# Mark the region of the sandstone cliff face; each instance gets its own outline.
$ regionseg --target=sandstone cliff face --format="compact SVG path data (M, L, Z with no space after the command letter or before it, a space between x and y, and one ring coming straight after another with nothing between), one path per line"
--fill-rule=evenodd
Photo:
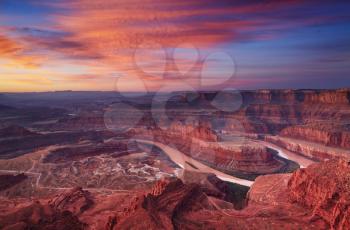
M256 177L257 175L276 172L286 165L286 163L277 159L272 151L264 147L258 146L243 146L236 148L230 148L215 142L208 142L200 140L191 136L184 135L183 137L181 133L166 132L154 129L152 134L155 140L165 144L169 144L175 147L180 151L205 164L228 173L231 173L239 177L246 178Z
M132 201L127 209L120 215L109 219L106 225L106 229L283 229L327 229L329 225L322 219L310 219L311 215L308 207L302 207L298 204L293 203L289 201L288 182L291 176L290 174L280 174L259 177L256 183L249 192L247 207L241 210L235 210L226 205L222 204L222 201L212 198L205 194L199 186L194 184L183 184L180 180L170 181L159 181L154 187L151 192Z
M307 126L292 126L284 129L279 133L283 136L295 138L312 141L324 144L328 146L333 146L345 148L350 148L350 131L342 130L335 130L330 127L324 127L320 124L315 127L315 125L311 127Z
M292 176L288 184L290 191L290 196L291 200L307 207L311 208L314 216L319 216L328 222L332 229L350 229L350 161L346 160L333 160L324 163L311 165L306 169L302 169L295 172Z
M197 138L206 141L208 141L213 142L218 140L217 136L208 123L201 123L197 125L193 124L194 125L186 124L181 124L181 122L174 122L167 131L168 133L176 135L179 135L184 138L189 138L189 139L193 138Z
M242 104L240 109L228 115L241 122L246 132L276 134L283 129L292 125L296 125L308 123L316 120L329 122L329 118L337 122L350 119L350 89L342 89L338 90L268 90L246 91L235 92L240 94L242 99ZM216 93L211 92L202 93L196 103L199 105L204 103L200 102L204 100L208 103L215 97ZM231 100L229 96L227 97L228 103ZM222 116L228 114L222 111ZM225 100L225 96L222 96L223 100Z
M264 90L256 90L252 91L248 90L243 90L235 93L235 94L240 93L244 104L285 104L308 103L337 104L350 104L350 89L326 90L273 90L266 89ZM205 100L209 101L213 99L217 93L213 92L201 92L197 100L197 104L201 101ZM185 96L189 101L189 98L193 97L190 93ZM225 92L221 92L222 97L220 98L225 98ZM230 92L227 92L228 96L226 98L230 98Z
M285 204L289 205L288 198L288 190L287 186L289 179L290 181L291 174L277 174L273 175L268 175L260 176L256 179L254 183L250 189L247 195L248 206L253 206L257 204L261 204L270 206Z
M319 92L313 90L307 91L304 92L304 102L307 103L316 103L337 104L349 104L350 100L350 90L348 89L341 89L337 90L330 90Z
M142 197L137 198L123 214L117 218L117 223L113 229L177 229L182 224L181 220L188 210L199 209L203 207L209 207L210 205L205 194L201 190L199 186L194 184L188 185L183 184L179 179L174 181L161 181L156 184L152 192Z
M17 229L35 229L42 230L40 229L51 230L81 230L86 228L86 225L79 221L79 219L70 212L66 211L60 212L55 210L44 202L34 202L34 203L26 207L16 210L5 216L0 215L0 228L8 230Z
M64 211L70 211L73 215L78 215L82 213L93 205L93 201L89 192L84 190L80 187L76 187L71 190L58 195L53 199L48 204L56 210L61 212Z
M231 170L239 170L243 172L252 173L259 173L263 174L265 173L277 171L283 164L275 159L273 153L266 148L261 147L257 147L245 146L240 149L232 150L226 149L218 146L213 148L212 148L214 153L215 153L214 157L206 156L204 149L200 150L203 154L197 157L203 161L207 160L208 165L209 164L213 165L218 168L230 171Z
M318 222L320 229L335 229L344 230L350 228L350 160L338 159L310 165L308 168L298 170L292 174L268 175L258 177L248 193L248 205L246 211L253 207L257 208L261 205L265 206L266 213L273 206L282 212L288 210L288 216L293 217L299 216L299 220L305 219L309 222L305 227ZM328 226L322 226L322 219Z
M223 143L212 141L205 141L181 132L175 132L159 129L153 129L147 130L135 129L139 136L145 139L150 139L165 144L177 149L181 152L200 162L216 169L243 179L253 180L258 176L263 174L283 172L287 172L296 168L297 166L276 156L276 152L270 149L260 145L247 145L242 142L242 145L232 146Z
M0 215L0 229L50 229L54 230L59 229L69 229L74 230L85 229L86 225L78 219L78 216L88 209L93 205L93 200L89 192L77 187L59 194L50 200L49 201L43 200L33 202L33 203L18 210L14 210L5 216Z
M350 93L350 89L340 89L338 90L268 90L246 91L242 91L241 93L244 99L244 103L288 103L292 104L297 103L313 103L336 104L349 104L350 100L349 98Z
M288 150L318 161L322 161L330 159L343 157L344 158L350 158L350 150L346 149L342 149L330 147L308 141L292 139L283 137L275 136L265 136L265 141L273 143L284 148Z

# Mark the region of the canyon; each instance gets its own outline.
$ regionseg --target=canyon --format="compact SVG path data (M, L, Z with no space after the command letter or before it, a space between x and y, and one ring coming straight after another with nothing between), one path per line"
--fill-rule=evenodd
M26 94L3 94L0 99L0 229L228 229L348 229L350 216L349 202L350 156L350 89L332 90L261 90L186 92L177 92L167 95L150 95L128 98L108 92L62 92Z
M211 175L204 175L213 188L205 184L185 183L179 179L164 179L156 182L148 191L136 193L132 195L107 195L103 198L99 195L84 190L80 188L74 188L49 199L36 201L32 204L17 204L18 207L0 216L0 226L10 229L21 226L40 228L45 227L51 229L58 226L74 227L81 230L89 223L101 223L100 229L193 229L201 229L236 228L262 229L269 228L278 229L283 228L292 229L296 228L311 229L346 229L350 227L349 196L348 192L350 167L350 162L343 160L332 160L322 163L313 165L306 169L300 169L292 174L281 174L261 176L255 182L245 197L236 197L236 202L243 199L245 206L238 209L234 207L234 203L219 199L218 192L214 190L217 185L210 180ZM110 202L110 210L104 211L107 206ZM340 174L333 169L342 170ZM322 178L318 177L321 172ZM238 194L230 194L234 196Z

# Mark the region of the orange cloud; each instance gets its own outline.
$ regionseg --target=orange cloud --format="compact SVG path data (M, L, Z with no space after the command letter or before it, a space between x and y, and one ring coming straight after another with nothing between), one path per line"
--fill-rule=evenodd
M3 35L0 35L0 55L3 56L9 56L17 53L22 50L21 46L16 42L14 40L10 39Z
M3 59L9 60L8 65L16 67L31 68L37 67L43 59L38 55L33 55L25 54L26 50L28 50L24 44L18 41L7 36L3 35L0 34L0 58Z
M52 2L36 3L48 5L61 10L51 15L50 21L55 23L49 27L54 31L36 31L36 35L30 34L22 34L15 39L0 34L0 55L13 61L7 65L20 66L27 68L34 67L42 64L44 69L48 66L57 68L72 64L86 67L86 73L66 73L49 72L50 77L54 78L58 88L79 89L79 86L85 89L108 89L114 82L113 74L123 73L131 78L139 77L145 82L146 86L154 90L165 84L173 84L188 79L196 85L199 70L208 50L222 44L227 43L275 38L276 34L271 32L290 28L296 26L318 23L324 19L312 16L293 17L281 22L284 16L278 13L282 10L287 11L306 2L301 0L271 1L238 1L194 0L182 1L164 0L160 1L152 0L65 0ZM190 44L197 48L200 52L199 58L194 64L189 62L186 58L174 61L172 57L175 47L182 46L183 43ZM141 68L134 55L138 50L145 51L148 49L152 52L142 52ZM154 54L153 50L164 49L165 57ZM179 73L178 70L192 69L189 73ZM155 44L146 48L143 44ZM127 87L132 88L132 79ZM163 74L165 68L167 74Z
M192 0L188 1L122 0L113 1L93 0L70 0L51 3L54 7L66 10L68 13L54 15L55 28L68 33L65 39L68 45L58 46L57 50L74 58L89 57L110 66L112 70L124 72L131 76L140 76L148 84L154 86L156 81L161 85L169 81L153 77L149 72L162 73L164 67L158 64L163 61L158 59L152 53L144 54L144 60L148 60L147 67L149 71L141 71L134 59L135 50L140 49L144 43L155 43L154 50L160 46L167 50L166 70L175 77L177 69L188 69L188 64L186 60L178 61L175 69L171 54L173 48L188 42L202 51L226 42L235 42L251 40L269 39L274 38L273 34L261 33L267 28L271 30L278 30L291 27L292 23L274 23L280 19L273 16L273 12L283 9L289 9L302 3L300 0L272 1L266 3L258 1L249 3L245 2L232 2L208 0L198 1ZM183 76L178 74L180 82ZM193 73L189 78L197 76ZM198 60L197 65L203 60Z

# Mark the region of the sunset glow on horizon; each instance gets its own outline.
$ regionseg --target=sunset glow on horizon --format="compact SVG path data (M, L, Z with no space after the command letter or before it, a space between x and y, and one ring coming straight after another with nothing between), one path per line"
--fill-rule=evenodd
M5 0L0 2L0 92L56 91L61 90L90 91L138 91L146 89L153 92L162 89L181 90L184 83L196 89L220 89L227 86L240 89L273 88L332 88L349 87L350 53L350 1L305 1L299 0L277 1L217 1L213 0L193 1L118 0L114 1L90 0L58 0L50 1L28 0Z

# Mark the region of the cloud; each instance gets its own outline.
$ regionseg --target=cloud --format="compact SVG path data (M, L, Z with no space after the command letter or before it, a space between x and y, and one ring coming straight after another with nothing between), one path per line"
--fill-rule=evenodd
M182 1L164 0L113 0L109 1L99 0L34 1L30 4L43 6L51 9L48 17L53 24L37 27L17 27L7 28L7 33L16 34L16 39L0 35L0 53L18 61L22 63L39 63L41 58L47 62L64 66L64 62L88 66L93 72L65 78L67 80L80 80L86 78L91 80L100 79L96 76L109 75L114 72L123 72L131 76L139 76L153 87L155 83L164 84L173 81L155 78L138 68L134 55L137 49L142 49L143 43L154 43L156 47L161 47L167 52L167 68L172 73L176 73L171 55L174 48L184 43L189 43L198 48L200 52L229 44L279 39L292 30L304 27L337 22L343 20L348 20L345 12L341 13L333 7L333 3L322 1L285 0L285 1L206 0L199 1L195 0ZM149 62L150 72L160 72L159 60L151 52L145 55L143 59ZM188 68L187 60L179 60L177 68Z
M9 56L14 55L22 50L24 50L23 49L20 44L19 44L15 41L3 35L0 35L0 55L3 56Z
M63 40L58 45L62 45L63 50L72 50L83 56L96 56L102 58L115 57L118 61L118 54L131 56L133 52L126 52L138 47L142 42L151 42L158 43L165 47L175 47L182 43L190 43L199 48L205 48L219 45L223 43L242 42L274 38L282 35L281 31L335 20L338 16L333 14L329 16L317 14L317 10L313 10L315 2L307 2L299 0L275 1L216 1L212 0L194 1L177 1L165 0L161 1L151 0L120 0L116 1L88 0L71 0L52 3L54 7L65 9L64 13L54 15L55 26L68 34L66 44ZM317 9L323 11L328 8L321 3ZM308 9L312 13L306 13Z
M39 66L42 60L42 56L33 54L26 53L28 50L26 46L22 43L17 40L2 34L0 34L0 58L2 59L11 60L8 64L16 67L20 66L21 67L34 68Z

